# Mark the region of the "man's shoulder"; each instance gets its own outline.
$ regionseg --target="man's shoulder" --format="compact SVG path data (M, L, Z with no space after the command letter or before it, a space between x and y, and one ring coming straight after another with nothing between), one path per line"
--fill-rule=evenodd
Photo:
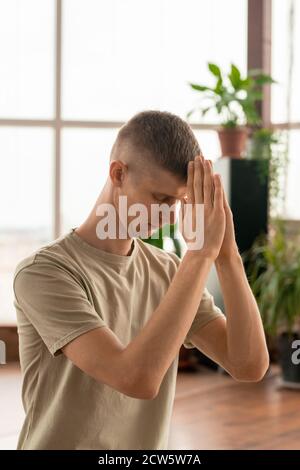
M38 253L34 252L19 261L17 265L15 266L14 275L13 274L14 280L20 272L29 267L35 264L36 254Z
M60 264L65 260L65 264L67 265L66 258L68 257L64 248L64 241L68 234L65 234L52 241L42 245L32 252L25 257L20 260L15 267L14 272L13 278L15 279L20 272L27 271L34 267L34 270L43 269L47 266L56 266Z

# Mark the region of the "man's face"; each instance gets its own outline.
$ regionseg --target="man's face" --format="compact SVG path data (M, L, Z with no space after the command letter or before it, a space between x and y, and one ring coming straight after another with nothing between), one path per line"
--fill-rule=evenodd
M180 199L186 196L186 182L178 176L164 169L156 167L151 167L148 172L146 170L138 175L129 172L117 192L119 196L127 196L127 208L134 204L142 205L143 209L142 223L139 229L142 228L142 237L147 238L159 228L167 223L173 224L176 220L176 211L168 209L178 207L180 203ZM127 225L141 213L136 212L136 216L130 214L127 218Z

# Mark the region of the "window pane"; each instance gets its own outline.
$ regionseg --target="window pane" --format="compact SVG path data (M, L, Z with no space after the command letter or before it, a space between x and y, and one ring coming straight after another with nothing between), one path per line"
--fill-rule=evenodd
M208 1L190 0L154 0L150 2L138 0L102 0L64 0L63 16L63 117L69 119L125 120L134 113L144 109L153 108L166 109L183 117L198 101L198 94L188 87L187 81L207 82L210 78L207 68L207 61L215 61L227 69L232 61L245 72L246 66L246 18L247 4L246 0L212 0ZM215 117L206 118L212 121ZM227 13L233 11L235 15Z
M55 25L54 18L54 0L0 0L0 61L1 65L0 84L0 118L52 118L54 111L54 38Z
M300 197L299 181L300 169L300 156L299 152L300 146L300 131L290 131L289 152L289 162L288 177L286 187L286 217L288 218L300 220L300 207L299 203Z
M216 131L204 130L194 130L194 134L195 134L200 146L200 148L205 158L213 161L220 157L221 153L218 135Z
M273 0L272 5L273 14L272 23L272 72L273 78L280 82L272 87L272 118L273 122L286 122L288 119L288 110L287 106L290 60L292 60L291 105L291 110L290 121L300 121L300 108L299 110L300 94L299 86L300 80L300 5L298 1L293 2L294 6L294 30L290 25L290 13L289 8L292 2L279 0ZM291 59L291 52L290 39L293 43L294 51Z
M64 129L62 136L62 230L67 231L72 227L81 224L89 214L108 176L110 151L118 131L117 129Z
M29 254L39 246L49 241L52 236L52 225L53 213L52 209L53 187L53 135L52 130L44 128L12 128L0 127L0 133L2 168L0 175L0 277L0 323L15 323L15 316L12 287L13 273L17 262Z

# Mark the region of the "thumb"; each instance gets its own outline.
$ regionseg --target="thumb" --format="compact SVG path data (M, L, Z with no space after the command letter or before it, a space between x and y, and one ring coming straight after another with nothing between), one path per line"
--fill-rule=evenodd
M179 216L178 225L179 229L185 240L184 229L184 218L187 201L183 198L181 199L180 200L180 205Z

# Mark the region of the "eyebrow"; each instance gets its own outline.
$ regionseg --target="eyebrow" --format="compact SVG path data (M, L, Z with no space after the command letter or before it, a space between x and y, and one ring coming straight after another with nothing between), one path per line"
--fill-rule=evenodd
M162 193L156 192L153 194L157 194L155 195L160 196L166 198L171 198L180 199L180 196L169 195Z

